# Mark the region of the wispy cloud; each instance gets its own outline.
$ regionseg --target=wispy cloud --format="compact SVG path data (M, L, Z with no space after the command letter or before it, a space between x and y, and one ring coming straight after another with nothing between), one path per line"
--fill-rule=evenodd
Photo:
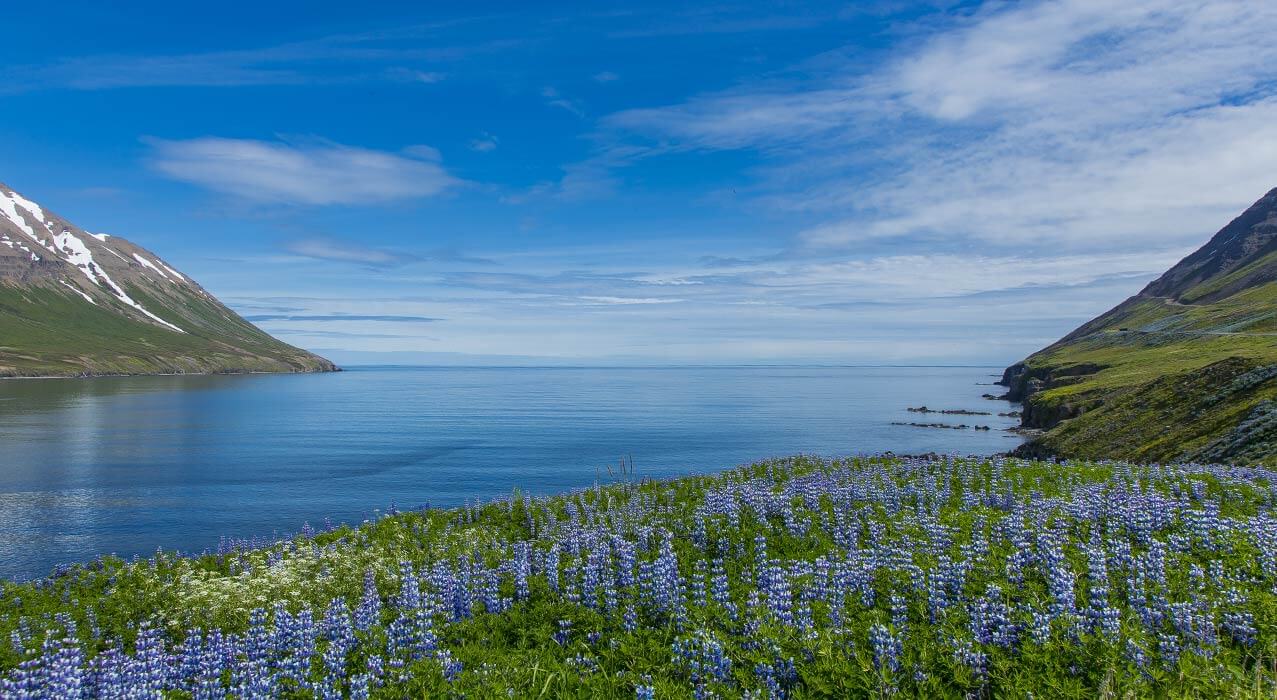
M375 315L341 314L299 315L275 314L245 315L246 320L254 322L277 321L332 322L381 322L404 323L428 323L443 320L438 318L420 316L400 315Z
M297 205L373 204L435 196L461 183L437 162L318 140L295 143L205 137L182 141L147 139L152 149L150 164L156 170L172 178L201 186L214 191L255 202Z
M1277 4L1241 0L1137 0L1116 6L1091 0L1062 0L1055 2L997 3L915 27L909 41L873 60L828 54L781 76L663 107L622 111L603 119L604 133L617 142L643 145L645 159L674 151L752 150L767 158L758 171L759 204L818 221L799 233L798 243L821 248L856 246L866 241L915 237L1021 247L1041 252L1134 249L1151 244L1182 245L1199 240L1276 183L1271 166L1277 156Z
M680 303L685 299L670 298L632 297L600 296L583 296L579 298L584 301L596 304L615 305L641 305Z
M470 149L477 152L486 153L496 150L499 144L499 140L497 137L485 132L478 138L472 139L469 144Z
M663 16L651 22L640 24L631 23L626 28L610 32L613 38L639 38L715 34L747 34L798 30L839 21L855 14L837 5L825 10L803 8L787 4L778 9L758 4L740 4L712 3L704 6L694 6L669 16Z
M289 242L284 248L294 254L313 259L343 262L377 268L397 267L420 260L417 255L404 251L365 247L328 238L312 238Z
M395 68L390 70L389 74L394 77L403 81L427 84L432 84L440 82L444 80L446 76L444 73L436 71L426 71L414 69L400 68Z
M578 117L583 118L585 114L584 108L580 100L568 98L561 94L557 88L550 86L546 86L541 89L540 94L546 101L546 105L564 110Z
M367 32L329 35L302 41L246 49L174 54L119 54L72 56L44 64L13 64L0 68L0 94L14 94L55 89L88 90L176 86L221 87L381 81L435 83L447 77L440 69L419 67L455 61L477 55L508 50L524 43L519 39L492 39L471 44L449 45L446 34L462 24L479 21L476 17L442 22L403 26Z
M316 260L346 263L372 269L389 269L422 262L451 263L468 266L489 266L497 264L491 259L469 255L453 248L433 248L413 251L380 247L372 247L331 237L311 237L287 242L283 247L294 255Z

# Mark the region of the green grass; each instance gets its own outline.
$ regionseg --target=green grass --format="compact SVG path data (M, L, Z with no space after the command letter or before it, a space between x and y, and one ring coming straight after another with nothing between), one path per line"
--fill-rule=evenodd
M622 483L544 499L512 499L464 508L406 513L264 547L190 558L167 554L136 563L107 558L34 583L0 583L0 641L18 635L28 649L73 622L80 645L93 657L118 638L128 647L143 622L158 626L176 644L193 628L246 633L252 608L322 613L335 598L358 605L365 572L372 572L385 606L379 625L360 633L343 672L361 673L369 656L384 646L403 561L422 571L470 571L477 581L494 571L501 597L518 599L494 613L477 599L460 620L433 606L438 645L463 665L450 681L435 658L418 660L373 693L378 697L634 697L638 686L651 686L658 698L692 698L695 691L726 698L767 697L757 667L791 659L796 673L782 683L788 697L1272 697L1277 688L1277 564L1273 552L1274 474L1239 470L1135 466L1110 462L1055 463L969 459L935 460L793 458L762 463L714 476ZM653 562L668 532L683 585L678 611L666 614L650 606L652 585L618 586L616 608L602 595L582 600L569 595L592 551L603 553L611 568L617 542L637 543L639 562ZM1143 622L1138 602L1149 591L1212 619L1220 638L1199 654L1171 621ZM1020 633L1012 646L973 642L974 612L996 583ZM758 594L760 542L785 576L795 616L808 606L811 625L783 621ZM533 570L527 596L517 597L510 561L515 543L526 543L538 557L558 546L561 591L553 591L543 570ZM1105 604L1117 610L1120 627L1113 635L1093 630L1085 620L1097 582L1086 548L1098 542L1107 553ZM732 663L726 677L701 682L673 649L692 640L713 640ZM1039 636L1028 631L1053 604L1052 571L1067 570L1078 612L1060 616ZM902 641L901 671L893 672L876 659L868 630L876 624ZM937 608L927 583L949 569L945 560L960 563L961 579L950 606ZM1157 542L1165 553L1165 584L1136 583L1135 571ZM1257 637L1248 645L1231 640L1221 620L1229 612L1254 616ZM839 579L835 594L821 591L821 566L871 571L863 586ZM727 575L728 600L709 595L701 570L718 559ZM987 673L980 675L955 652L964 646L987 656ZM0 642L0 672L32 656ZM1043 537L1059 537L1062 565L1044 563ZM1221 525L1203 530L1197 514L1217 507ZM1174 657L1164 653L1163 639L1178 640L1190 650ZM1129 513L1159 516L1146 532ZM552 639L564 619L572 628L565 644ZM309 678L322 683L323 666L316 657ZM623 617L635 605L638 625L630 629ZM1142 511L1139 498L1163 499Z
M148 309L188 331L180 333L123 315L116 310L87 304L73 292L35 285L22 287L0 284L0 376L10 376L269 371L304 371L325 368L325 361L278 341L217 304L191 294L161 298L149 295L145 290L130 286L126 291Z
M1097 320L1084 336L1053 345L1025 360L1034 376L1047 378L1047 386L1031 398L1027 413L1044 417L1053 424L1058 417L1071 416L1027 448L1061 455L1153 460L1182 459L1231 430L1262 401L1274 397L1274 381L1221 404L1206 405L1201 401L1240 373L1277 362L1277 282L1255 286L1210 304L1185 305L1158 298L1135 298ZM1191 290L1187 298L1200 299L1230 283L1224 277Z

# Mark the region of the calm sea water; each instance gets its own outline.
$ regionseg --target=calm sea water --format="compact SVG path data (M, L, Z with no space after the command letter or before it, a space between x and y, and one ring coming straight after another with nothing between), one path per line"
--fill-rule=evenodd
M982 399L997 368L397 368L357 368L338 374L159 377L0 381L0 578L44 576L57 563L89 560L98 554L147 555L159 548L195 551L216 547L220 536L249 537L299 531L303 523L359 522L377 509L452 505L509 494L514 487L533 493L549 493L590 485L605 465L631 456L640 476L658 477L719 470L762 458L799 453L830 455L877 452L993 453L1013 448L1018 440L1002 430L1016 421L996 416L921 416L904 411L909 406L1006 412L1009 404ZM930 429L890 425L907 420L991 425L989 432Z

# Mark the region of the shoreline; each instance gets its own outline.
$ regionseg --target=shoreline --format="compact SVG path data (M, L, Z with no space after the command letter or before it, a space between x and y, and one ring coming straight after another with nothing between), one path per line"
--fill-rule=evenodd
M238 371L182 372L152 373L145 372L133 373L97 373L54 375L0 375L0 381L13 380L60 380L138 377L216 376L256 375L277 374L283 375L292 374L311 374L344 372L343 368L335 366L331 369L323 369L288 371L258 371L254 370Z

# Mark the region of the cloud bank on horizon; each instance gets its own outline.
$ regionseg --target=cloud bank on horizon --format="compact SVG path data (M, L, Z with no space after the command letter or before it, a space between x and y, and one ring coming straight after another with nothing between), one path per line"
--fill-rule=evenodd
M305 24L280 25L261 9L226 14L254 18L250 32L172 7L133 27L88 6L59 8L64 35L94 40L0 47L0 103L5 106L6 183L87 227L123 234L175 261L231 305L283 339L351 361L704 362L1009 362L1130 295L1277 183L1277 5L1259 0L1056 1L895 3L850 7L829 3L688 6L616 5L592 10L487 6L471 15L344 16L340 6L320 7ZM17 12L15 27L52 21L35 7Z

